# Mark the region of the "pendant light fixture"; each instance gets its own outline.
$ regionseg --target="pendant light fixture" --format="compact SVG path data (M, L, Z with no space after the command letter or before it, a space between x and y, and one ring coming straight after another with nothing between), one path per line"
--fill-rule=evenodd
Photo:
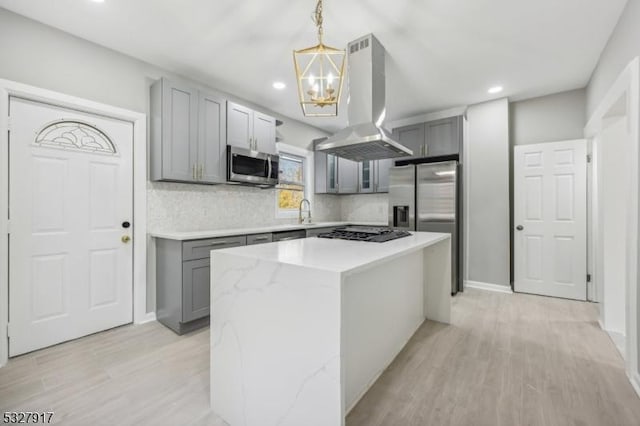
M294 62L300 103L305 116L318 117L338 116L338 107L344 79L344 70L346 53L344 49L337 49L323 44L323 0L318 0L312 19L317 28L319 45L294 51Z

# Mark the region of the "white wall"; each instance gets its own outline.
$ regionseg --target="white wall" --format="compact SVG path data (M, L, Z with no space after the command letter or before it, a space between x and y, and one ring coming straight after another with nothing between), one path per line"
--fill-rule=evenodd
M509 159L509 109L508 102L506 98L470 106L467 111L467 133L464 163L466 192L466 231L467 263L466 280L476 282L510 287L510 221L509 178L510 174Z
M532 144L545 142L576 139L583 139L583 130L586 124L585 106L586 98L586 89L579 89L511 103L510 108L510 132L512 145Z
M626 239L627 201L629 188L627 184L630 170L630 164L628 156L628 150L629 139L624 118L619 118L603 131L599 140L599 166L600 174L599 178L600 195L604 209L599 214L602 225L603 251L605 255L602 274L603 293L603 321L606 329L625 336L626 258Z
M588 84L586 94L587 101L586 116L588 120L609 89L622 71L632 59L640 55L640 0L629 0L601 56Z

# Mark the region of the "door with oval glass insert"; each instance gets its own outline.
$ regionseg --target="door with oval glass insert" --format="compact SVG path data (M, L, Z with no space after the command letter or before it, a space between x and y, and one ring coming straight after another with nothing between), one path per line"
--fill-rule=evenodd
M133 124L127 122L17 98L10 98L11 129L10 134L10 228L9 243L10 357L131 322L132 318L132 246L133 224L122 225L131 220L133 209L132 160Z

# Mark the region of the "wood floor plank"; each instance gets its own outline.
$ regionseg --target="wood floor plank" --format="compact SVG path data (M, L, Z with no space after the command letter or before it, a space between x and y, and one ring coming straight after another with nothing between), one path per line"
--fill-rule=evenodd
M493 426L640 425L640 401L625 376L623 360L611 341L597 324L597 305L521 294L511 295L471 290L453 298L452 325L425 322L374 385L348 415L347 426L455 426L482 425ZM67 425L165 425L226 426L209 408L209 329L203 329L180 337L158 323L140 325L121 327L11 359L5 368L0 369L0 410L55 411L54 423Z

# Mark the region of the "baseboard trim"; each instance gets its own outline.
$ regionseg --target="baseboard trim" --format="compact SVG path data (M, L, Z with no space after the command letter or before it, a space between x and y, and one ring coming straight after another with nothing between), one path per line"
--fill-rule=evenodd
M634 389L639 398L640 398L640 374L636 373L635 372L632 376L628 376L629 381L631 382L632 386Z
M156 321L156 316L155 312L149 312L139 320L135 321L134 324L139 325L154 321Z
M607 330L605 330L614 344L614 345L621 355L623 359L627 360L626 353L626 336L618 332Z
M602 330L606 333L614 344L614 345L621 355L623 359L626 359L626 335L615 331L608 330L604 325L601 319L602 318L598 318L597 322Z
M502 293L513 294L512 288L501 285L481 282L466 280L464 282L464 287L479 289L489 291L498 292Z

